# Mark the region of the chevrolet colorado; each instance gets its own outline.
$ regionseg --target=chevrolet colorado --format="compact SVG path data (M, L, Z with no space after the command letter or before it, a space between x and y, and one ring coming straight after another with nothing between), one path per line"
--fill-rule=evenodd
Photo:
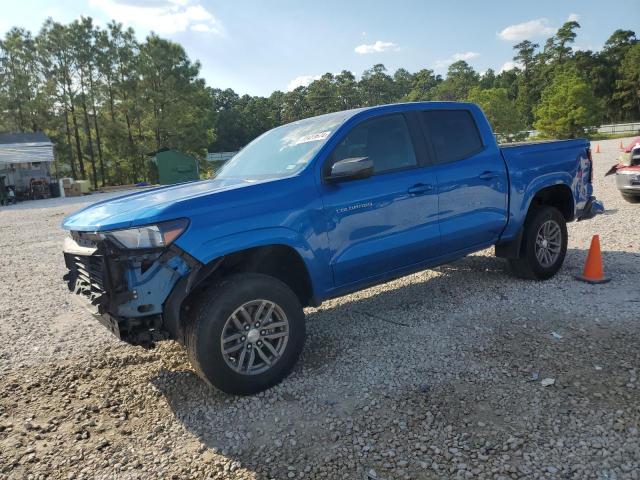
M64 249L69 290L87 298L99 320L121 339L135 345L151 346L158 340L173 339L185 346L195 370L206 380L226 393L251 394L273 386L289 373L303 349L305 330L304 306L317 306L323 301L432 266L444 264L495 244L495 255L507 259L517 277L546 280L560 270L567 248L567 222L590 218L604 209L592 194L592 165L589 142L579 139L498 146L486 117L477 105L451 102L425 102L378 106L328 114L291 123L264 133L231 158L214 179L156 188L96 203L65 218L62 227L70 231Z

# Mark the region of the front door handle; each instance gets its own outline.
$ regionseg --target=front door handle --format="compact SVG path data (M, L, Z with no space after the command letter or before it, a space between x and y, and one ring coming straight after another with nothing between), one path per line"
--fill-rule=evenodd
M415 185L414 185L408 189L408 193L414 195L418 195L426 193L432 190L433 190L433 185L425 184L417 184Z
M483 180L490 180L495 178L501 175L501 172L493 171L486 171L482 173L477 177Z

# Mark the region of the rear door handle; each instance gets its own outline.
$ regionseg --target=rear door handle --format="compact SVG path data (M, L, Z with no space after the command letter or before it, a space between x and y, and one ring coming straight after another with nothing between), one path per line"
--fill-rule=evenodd
M486 171L482 173L477 177L483 180L490 180L495 178L501 175L501 172L493 171Z
M408 193L414 195L418 195L426 193L432 190L433 190L433 185L425 184L416 184L408 189Z

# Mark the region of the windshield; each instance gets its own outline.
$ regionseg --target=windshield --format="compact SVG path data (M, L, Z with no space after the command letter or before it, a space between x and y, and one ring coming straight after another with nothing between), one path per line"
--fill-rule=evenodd
M314 156L330 136L354 112L337 112L291 123L271 130L258 137L239 152L222 167L216 178L279 178L292 175L301 170Z

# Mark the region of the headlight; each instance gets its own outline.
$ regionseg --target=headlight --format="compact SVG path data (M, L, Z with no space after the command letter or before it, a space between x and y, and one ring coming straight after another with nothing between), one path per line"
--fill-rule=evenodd
M175 221L164 222L153 225L120 230L116 230L102 233L103 236L113 241L118 245L126 249L145 249L162 248L169 245L182 234L188 225L188 219L173 220Z

